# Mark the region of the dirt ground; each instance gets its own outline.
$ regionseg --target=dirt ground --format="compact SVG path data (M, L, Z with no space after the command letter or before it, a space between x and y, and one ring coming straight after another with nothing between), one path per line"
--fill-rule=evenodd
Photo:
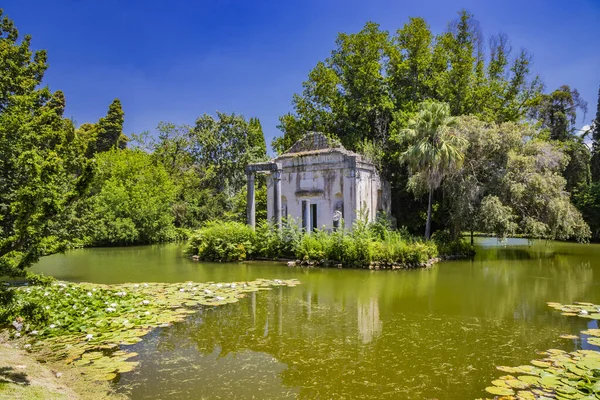
M108 384L91 382L84 380L76 368L71 368L64 366L46 364L38 362L33 356L22 350L14 348L9 343L0 343L0 399L14 400L19 399L44 399L60 400L67 399L87 399L91 400L102 399L124 399L124 396L113 394Z

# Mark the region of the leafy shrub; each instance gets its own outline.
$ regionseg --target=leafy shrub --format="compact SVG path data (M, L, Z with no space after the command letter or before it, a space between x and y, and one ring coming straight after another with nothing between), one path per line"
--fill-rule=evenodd
M48 322L50 316L42 303L38 300L27 300L17 299L14 288L0 287L0 327L8 326L16 319L34 324L44 324Z
M380 212L377 216L375 221L368 226L370 231L374 236L376 238L383 240L388 233L393 231L394 223L391 216L384 212Z
M296 247L296 252L295 250L296 257L302 260L314 260L318 261L326 259L327 249L331 246L329 245L330 237L326 232L318 230L310 234L303 235Z
M281 235L276 226L272 222L266 221L262 221L257 224L255 235L255 241L254 245L257 255L261 257L274 258L279 258L285 253L284 242L281 237Z
M70 247L70 243L91 246L105 246L143 244L173 241L178 238L174 226L174 212L173 205L178 189L163 166L154 162L152 156L140 150L122 150L114 149L95 155L96 164L95 173L90 185L89 194L77 201L55 220L50 223L49 228L51 235L56 237L56 243L48 242L46 253L50 253L63 244Z
M197 255L200 259L210 261L239 261L259 257L271 258L292 257L305 261L336 263L348 267L365 267L374 262L392 265L418 266L437 256L438 248L435 241L423 241L408 237L405 232L391 230L380 225L373 226L366 223L357 223L352 231L342 229L331 232L320 230L305 235L294 221L285 222L279 231L272 222L260 222L255 231L242 223L213 221L191 235L187 250L188 255Z
M41 301L31 300L30 301L26 301L19 307L16 308L15 313L17 314L27 322L33 325L43 325L47 324L50 319L50 315Z
M428 261L437 256L437 247L434 242L415 240L407 240L401 232L388 232L384 240L375 247L376 253L373 260L391 264L417 265Z
M469 256L473 255L475 252L473 246L469 243L461 238L455 239L453 240L449 232L444 230L445 231L436 231L432 236L432 241L436 244L440 254L442 255Z
M174 228L173 233L173 239L176 241L180 242L187 241L191 236L193 232L193 230L187 228L179 227L178 228Z
M56 282L56 278L55 278L51 276L47 276L43 274L39 274L28 272L27 275L26 279L27 281L30 285L49 286Z
M355 260L355 252L353 239L346 230L339 230L331 233L326 256L328 260L345 265L353 264Z
M291 218L284 221L280 238L281 242L281 257L294 257L295 251L303 236L303 232L301 227L299 225L294 219Z
M198 230L191 236L186 253L190 255L197 255L202 260L223 262L234 261L242 261L252 257L254 252L255 232L248 226L244 224L236 222L230 222L215 221L207 223L203 228Z

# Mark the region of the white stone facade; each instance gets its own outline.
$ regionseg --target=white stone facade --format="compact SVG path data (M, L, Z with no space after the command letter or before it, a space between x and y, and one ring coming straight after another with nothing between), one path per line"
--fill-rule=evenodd
M268 218L276 221L282 217L294 220L309 232L315 229L325 229L330 230L341 226L340 216L346 228L351 229L354 222L362 215L370 221L374 221L379 212L390 213L391 203L389 185L381 179L374 165L366 160L360 155L349 151L319 133L309 133L288 151L271 162L267 178L267 212ZM266 170L264 163L259 170Z

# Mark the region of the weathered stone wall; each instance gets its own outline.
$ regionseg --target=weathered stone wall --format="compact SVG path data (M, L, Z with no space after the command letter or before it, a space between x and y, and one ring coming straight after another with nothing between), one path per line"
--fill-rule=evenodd
M347 151L343 149L327 149L285 154L275 160L282 167L281 185L282 203L282 216L292 217L298 224L302 225L302 201L317 205L317 228L333 229L334 224L333 219L335 211L341 211L346 227L351 228L362 207L370 221L374 220L379 209L389 212L389 189L380 179L372 164L364 162L359 155ZM268 217L273 218L274 212L273 180L269 174L267 178L267 191Z

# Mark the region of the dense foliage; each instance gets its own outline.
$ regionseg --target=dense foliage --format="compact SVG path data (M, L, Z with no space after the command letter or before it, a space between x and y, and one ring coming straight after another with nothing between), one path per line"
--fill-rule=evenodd
M524 50L512 55L508 37L503 34L490 37L488 55L484 51L484 38L478 23L468 12L462 10L458 19L451 22L447 31L435 36L423 18L412 18L393 35L381 30L376 23L368 22L360 32L353 34L340 33L330 58L321 62L310 72L301 95L295 95L292 102L295 111L280 118L283 136L274 141L273 146L276 151L283 152L309 129L332 133L348 148L359 149L364 140L386 142L392 132L403 127L422 101L434 100L448 103L452 115L472 114L485 121L516 121L526 116L529 107L541 92L542 86L538 77L530 74L531 56Z
M281 117L282 136L274 140L273 149L282 153L308 130L323 131L349 148L371 157L392 185L393 216L413 234L445 230L453 240L466 231L485 231L501 236L519 233L533 237L585 240L600 233L596 210L599 206L600 108L588 133L592 140L591 152L576 130L578 112L585 112L588 106L577 90L564 85L545 94L540 80L531 70L531 58L525 49L515 54L506 34L493 35L486 40L476 19L463 10L444 32L434 34L423 18L412 18L392 35L370 21L359 33L340 33L330 57L316 65L303 85L303 92L292 99L294 112ZM0 273L19 275L41 255L75 245L114 245L152 243L185 237L188 231L215 220L244 222L246 198L244 169L249 163L266 160L266 144L259 119L232 114L201 115L192 126L162 122L152 134L133 135L131 141L123 132L125 114L121 102L116 98L99 121L76 126L63 116L66 102L62 91L51 92L41 81L47 68L45 51L32 51L30 36L20 37L12 21L3 14L0 29L0 62L4 66L0 84ZM308 239L289 229L283 242L265 221L266 217L266 187L264 177L258 176L256 189L259 245L245 253L269 256L295 253L302 240L307 254L318 235ZM359 249L362 240L353 233L326 236L340 243L354 239L352 255L331 256L334 260L375 258Z
M375 265L383 267L390 266L414 267L424 265L438 255L438 248L444 251L441 255L470 255L473 248L462 240L452 240L449 235L438 232L434 241L423 241L401 232L390 230L380 222L372 224L360 223L355 225L351 231L344 229L331 232L319 230L309 235L303 234L297 224L289 220L279 233L274 226L266 222L259 225L255 231L243 223L216 221L207 224L192 235L186 251L188 255L195 256L202 260L222 262L239 261L261 258L276 259L276 258L295 259L309 264L350 267L367 267Z
M240 115L217 113L217 119L209 115L202 115L196 122L196 127L180 126L165 122L160 123L155 135L138 138L137 145L151 153L154 160L165 168L178 190L172 205L175 226L182 228L196 228L205 222L216 219L245 221L246 193L246 182L245 167L251 163L266 160L266 146L260 122L255 117L247 121ZM266 187L265 180L259 178L256 185L257 221L266 218Z
M584 209L582 200L578 211L571 201L580 194L588 206L595 192L590 189L590 164L598 163L576 130L578 112L586 113L587 105L576 90L565 85L547 94L543 92L543 83L531 72L532 58L525 49L515 54L506 34L492 35L486 42L478 21L466 11L461 11L444 32L435 36L423 18L412 18L394 34L381 30L377 24L370 22L358 33L339 35L330 57L317 64L303 84L303 91L292 98L294 111L279 118L282 136L272 142L275 151L283 152L307 130L323 131L338 139L349 149L363 152L374 160L392 185L392 211L398 222L414 233L448 229L454 239L466 231L481 231L502 236L519 233L529 237L588 240L591 233L587 224L596 224ZM428 108L442 110L436 122ZM592 129L594 135L598 132L597 122Z
M560 239L577 238L584 241L590 235L588 227L578 211L571 203L569 194L566 190L566 180L560 175L568 161L559 143L544 140L538 136L534 128L514 123L485 123L473 117L460 117L457 121L457 131L467 143L463 167L451 175L443 184L444 202L442 209L448 214L444 223L454 232L479 230L505 237L511 234L520 233L532 237L556 238Z
M138 150L122 150L114 149L100 154L96 158L96 173L90 187L90 194L75 205L71 214L65 214L63 220L58 219L54 231L66 240L76 238L84 245L120 245L164 242L175 238L171 208L176 192L176 187L162 165L155 163L150 155Z
M448 104L435 102L422 102L416 118L409 121L408 128L403 131L399 139L407 143L408 147L401 155L401 159L407 163L412 174L411 181L413 190L418 194L420 181L428 193L428 202L425 238L429 240L431 232L432 205L433 191L439 187L445 176L460 166L464 159L463 149L466 143L466 139L457 134L456 130L452 129L456 124L456 119L450 116L450 110Z
M40 87L46 67L46 52L30 50L31 37L27 36L20 38L15 25L0 11L0 68L3 72L0 76L0 275L18 275L24 273L24 269L37 260L42 251L42 242L47 233L48 221L60 214L85 191L89 178L88 162L81 155L81 148L72 122L63 117L65 102L64 94L59 91L53 93L46 87Z

